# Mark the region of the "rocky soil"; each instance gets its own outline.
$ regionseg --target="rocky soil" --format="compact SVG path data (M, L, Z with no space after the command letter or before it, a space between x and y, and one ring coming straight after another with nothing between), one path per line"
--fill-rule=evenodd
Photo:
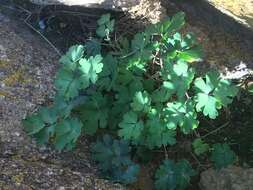
M3 15L0 12L0 190L27 190L31 189L42 190L48 189L56 190L73 189L77 190L110 189L124 189L118 185L115 185L100 179L96 174L96 170L91 162L89 158L88 143L82 139L82 145L73 152L69 153L59 153L44 147L38 147L25 133L21 125L21 121L27 113L32 112L47 99L51 97L53 93L52 81L59 58L53 49L36 35L30 31L28 27L23 23Z

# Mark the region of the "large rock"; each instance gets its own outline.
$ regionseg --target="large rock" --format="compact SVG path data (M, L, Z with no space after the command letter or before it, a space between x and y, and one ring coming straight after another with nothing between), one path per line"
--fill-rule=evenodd
M138 5L141 1L142 0L29 0L33 3L34 3L42 5L50 5L61 4L71 6L81 6L97 8L116 9L127 9L134 6Z
M31 189L42 190L62 190L66 189L71 190L92 190L96 189L113 190L123 189L123 187L116 185L104 180L99 179L96 170L89 157L89 146L84 138L80 145L72 152L58 153L48 148L37 146L27 135L24 131L21 122L27 113L32 112L49 97L53 94L53 87L52 82L59 58L56 52L45 41L41 40L40 36L33 34L24 23L7 17L1 14L0 8L0 190L27 190Z
M75 6L79 6L95 8L111 9L117 11L125 11L129 13L132 18L145 18L152 23L154 23L158 22L164 18L166 17L166 12L165 8L162 7L161 4L160 0L28 0L31 2L37 4L46 6L47 5L58 5Z
M209 25L211 29L215 28L223 30L227 33L238 38L241 48L249 49L252 53L253 49L253 0L239 0L241 1L234 0L189 0L185 1L171 0L169 1L176 4L179 8L187 13L191 16L191 20L199 21ZM168 0L161 0L166 1Z
M249 0L239 0L241 1L233 0L229 0L231 1L225 0L207 0L208 2L214 6L219 10L225 14L233 18L244 25L248 27L253 31L253 1Z
M232 166L230 167L219 171L212 169L210 169L206 171L201 174L200 186L202 190L252 190L253 188L253 168L247 169L242 168L240 167Z

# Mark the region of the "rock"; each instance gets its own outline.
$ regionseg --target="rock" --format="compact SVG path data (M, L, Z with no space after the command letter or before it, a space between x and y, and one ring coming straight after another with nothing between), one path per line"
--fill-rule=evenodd
M212 169L210 169L201 173L200 186L202 190L252 190L253 188L253 168L246 169L240 167L232 166L225 169L223 169L219 171Z
M138 5L141 1L142 0L29 0L33 3L43 5L52 5L59 4L71 6L80 6L96 8L114 9L118 10L123 9L127 9L134 6Z
M139 4L135 6L129 8L128 11L132 17L133 18L144 18L144 17L148 19L148 21L154 24L160 21L166 17L166 9L162 6L160 1L158 0L141 0Z
M53 84L53 79L58 63L59 56L54 49L37 35L30 30L29 27L22 22L2 14L0 8L0 189L16 190L17 189L55 190L59 189L92 190L96 189L113 190L124 189L123 187L105 180L101 180L97 175L96 169L89 157L89 145L86 139L82 139L77 148L71 152L67 152L59 153L47 147L37 146L35 142L25 133L21 124L21 120L28 114L36 110L38 106L49 101L48 97L54 95Z
M166 12L165 8L162 7L161 4L160 0L30 0L30 2L41 5L58 5L77 6L81 6L95 8L99 8L116 10L122 10L128 12L132 18L144 18L148 19L148 21L152 23L156 23L160 21L164 18L166 17Z
M238 22L248 27L253 31L253 1L245 0L236 1L218 0L207 0L207 1L219 10L225 14L233 18Z
M246 48L251 50L249 51L253 51L253 2L248 0L234 1L236 0L198 0L200 1L192 0L183 1L173 0L168 1L172 2L177 5L180 9L184 11L191 16L192 20L200 21L207 24L213 28L218 28L225 31L226 35L230 34L238 38L241 48ZM163 0L161 1L167 1Z

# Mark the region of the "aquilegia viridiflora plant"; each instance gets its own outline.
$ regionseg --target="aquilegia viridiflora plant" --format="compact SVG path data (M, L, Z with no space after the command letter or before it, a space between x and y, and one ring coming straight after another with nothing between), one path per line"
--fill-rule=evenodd
M60 59L61 66L55 78L56 95L52 106L40 108L36 113L27 117L24 121L25 130L41 144L51 143L59 150L66 149L70 150L74 147L81 133L93 135L100 129L104 129L112 135L106 135L92 146L93 158L98 162L102 172L109 178L126 183L135 182L139 167L130 159L131 148L140 146L152 149L169 146L177 144L177 133L190 134L199 127L198 112L211 119L215 119L218 115L218 110L231 103L238 90L228 80L221 79L219 73L212 71L203 76L197 76L195 71L191 64L202 59L202 51L192 34L181 35L178 31L185 25L185 14L181 12L157 24L147 27L145 31L135 34L131 40L121 36L113 40L110 36L113 31L114 23L109 14L103 16L97 21L98 27L96 32L98 37L88 40L86 44L72 46L66 54ZM190 181L190 177L195 174L188 161L182 160L176 163L166 159L157 171L155 184L157 189L184 189ZM193 144L198 154L205 152L208 146L198 139ZM214 153L212 161L219 160L219 152L224 154L224 150L231 151L227 146L218 145L219 150ZM222 167L221 161L218 166Z

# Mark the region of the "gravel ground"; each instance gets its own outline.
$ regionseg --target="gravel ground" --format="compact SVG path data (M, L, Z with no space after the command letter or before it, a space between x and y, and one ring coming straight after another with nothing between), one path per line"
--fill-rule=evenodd
M31 189L42 190L46 189L53 190L76 189L74 190L113 189L124 189L119 186L100 179L96 174L96 170L91 162L89 158L89 147L85 138L80 145L74 152L59 153L54 151L49 148L39 147L26 135L21 125L21 121L27 113L35 111L37 107L53 95L53 87L52 82L59 58L52 48L36 35L30 31L28 27L23 23L5 16L0 13L0 190L27 190Z

